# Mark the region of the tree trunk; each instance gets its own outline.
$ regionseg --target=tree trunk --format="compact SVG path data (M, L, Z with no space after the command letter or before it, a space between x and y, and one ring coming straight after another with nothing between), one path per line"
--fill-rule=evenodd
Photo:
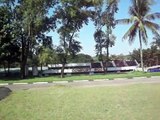
M29 49L29 45L30 43L28 39L27 45L25 41L24 42L23 34L22 36L22 47L21 60L21 78L24 79L26 78L26 68L28 55Z
M42 63L41 65L41 73L42 75L43 68L42 67Z
M26 78L26 67L27 61L29 50L31 39L31 33L32 29L31 31L32 27L32 20L29 25L28 32L28 34L27 39L26 37L24 41L23 32L22 33L21 40L22 38L22 51L21 66L21 78L24 79Z
M102 49L101 47L99 58L99 62L100 61L102 65L103 72L105 75L105 70L106 72L105 68L105 64L103 60ZM100 46L101 46L101 45L100 44Z
M26 71L26 62L27 61L23 60L21 62L21 78L24 79L26 78L26 73L25 75Z
M106 62L105 66L106 64L105 68L106 66L106 71L104 72L107 72L107 66L109 65L107 65L109 61L109 48L110 40L109 36L110 32L110 28L107 24L107 39L106 43L107 41L106 46L106 50L107 54L106 58L107 56Z
M107 62L109 62L109 45L107 45L107 49L106 47L107 53ZM108 44L110 43L106 43Z
M64 75L65 63L62 63L61 74L61 78L64 78Z
M3 64L5 75L7 74L6 70L6 66L4 61Z
M10 61L8 61L8 67L7 76L10 76Z
M144 68L143 59L143 52L142 45L141 32L139 30L139 36L140 48L140 54L141 66L143 72L144 72Z
M104 72L104 75L107 71L106 64L107 63L102 60L101 63L102 61L102 68Z
M23 37L23 34L21 38L22 40L22 47L21 60L21 78L24 79L26 78L25 71L26 64L25 55L25 45Z
M107 42L107 48L106 49L107 53L107 57L105 65L106 71L105 69L105 73L107 73L107 69L109 60L109 42Z

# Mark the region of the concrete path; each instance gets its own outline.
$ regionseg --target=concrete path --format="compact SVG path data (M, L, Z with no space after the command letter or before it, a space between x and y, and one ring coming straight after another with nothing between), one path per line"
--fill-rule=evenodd
M25 90L35 88L42 88L54 86L61 85L75 87L87 87L104 86L113 86L126 85L133 84L150 83L160 83L160 77L153 77L149 78L143 77L136 77L138 78L129 79L125 78L121 78L113 80L98 80L90 81L86 80L80 81L66 82L68 81L62 81L50 83L45 82L30 84L25 83L21 83L10 85L2 85L9 88L13 91L21 90Z

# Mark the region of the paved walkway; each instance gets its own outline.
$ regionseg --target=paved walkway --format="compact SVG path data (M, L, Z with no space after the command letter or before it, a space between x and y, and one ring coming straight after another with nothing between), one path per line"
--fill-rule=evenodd
M138 78L129 79L125 78L121 78L113 80L102 80L86 81L88 80L81 81L77 81L69 82L69 83L66 81L59 82L47 83L43 83L27 84L22 84L6 85L2 85L9 88L13 91L21 90L25 90L35 88L41 88L54 86L58 85L62 85L74 87L87 87L104 86L113 86L126 85L133 84L150 83L160 83L160 77L153 77L149 78L143 77L136 77Z

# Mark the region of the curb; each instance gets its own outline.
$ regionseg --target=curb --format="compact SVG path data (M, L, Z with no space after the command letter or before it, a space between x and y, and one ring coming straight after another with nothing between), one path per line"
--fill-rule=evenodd
M54 81L51 83L59 83L57 84L61 83L59 84L68 83L68 81L67 81Z
M149 78L160 78L160 76L152 76Z
M129 78L116 78L113 80L127 80Z
M134 79L144 79L148 78L146 79L153 78L160 79L160 76L149 76L151 77L145 76L147 77L135 77L125 78L121 78L107 79L102 79L88 80L78 80L64 81L59 81L45 82L35 82L21 83L0 83L0 86L15 85L26 85L31 84L35 85L42 84L64 84L74 82L76 83L81 82L99 82L113 80L119 80Z
M0 85L1 86L10 85L7 83L3 83L1 84Z
M11 85L25 85L29 83L27 83L14 83Z
M145 79L149 77L147 77L133 77L133 79Z
M72 82L89 82L89 80L75 80Z
M35 82L32 84L48 84L48 82Z
M96 80L92 80L96 82L105 81L110 80L108 79L94 79Z

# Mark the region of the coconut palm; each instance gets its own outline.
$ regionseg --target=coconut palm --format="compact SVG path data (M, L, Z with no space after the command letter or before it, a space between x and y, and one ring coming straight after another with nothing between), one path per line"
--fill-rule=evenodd
M144 71L143 60L142 43L142 42L146 44L147 44L147 38L148 38L146 29L150 29L153 33L157 33L158 34L157 30L160 29L160 26L152 21L153 20L157 18L160 18L160 13L157 13L149 14L150 8L151 4L152 6L153 0L131 0L132 4L132 5L129 9L129 14L132 16L128 19L124 19L118 20L115 22L120 23L128 23L126 24L132 23L132 25L129 29L125 34L123 37L123 39L127 39L128 38L130 44L132 44L135 40L136 35L138 34L140 45L140 52L141 66L143 71Z

